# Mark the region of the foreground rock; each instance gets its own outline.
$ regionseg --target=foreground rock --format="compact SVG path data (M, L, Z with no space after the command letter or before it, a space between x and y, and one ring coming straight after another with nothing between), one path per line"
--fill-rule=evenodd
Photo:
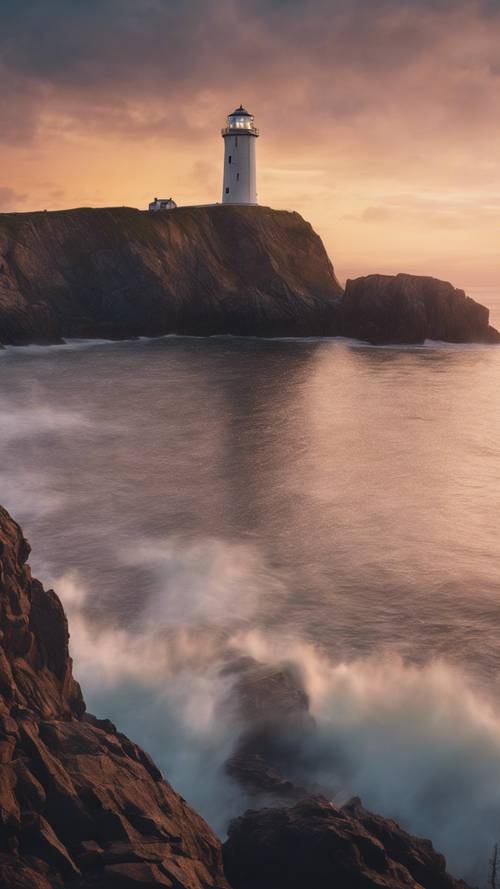
M250 206L189 207L153 214L128 208L84 209L45 213L0 214L0 343L58 342L63 337L105 337L154 336L165 334L315 335L334 330L335 300L342 293L320 238L298 214Z
M291 808L267 809L257 812L251 810L231 824L228 839L223 848L226 874L234 889L343 889L467 889L463 882L455 880L447 873L444 858L434 850L430 841L415 838L407 834L393 821L375 816L364 810L358 799L339 810L324 798L316 797L298 803Z
M466 885L447 874L444 857L434 850L430 841L410 836L393 821L368 812L357 798L339 809L330 802L338 788L312 786L310 777L323 754L316 724L309 711L309 700L300 674L294 665L286 663L266 665L249 658L243 658L226 669L238 677L232 688L229 702L235 709L244 728L226 765L227 772L245 791L259 811L250 811L230 824L228 841L223 846L226 875L234 889L369 889L412 887L418 889L466 889Z
M66 620L58 597L31 577L26 561L30 550L18 527L0 507L0 886L4 889L54 889L71 884L81 889L140 889L144 887L174 887L178 889L204 889L227 886L223 875L219 842L206 824L168 784L147 755L109 722L87 715L80 690L72 675Z
M409 836L390 820L368 813L356 799L340 810L321 797L303 799L291 807L248 812L232 824L224 849L225 877L220 844L208 826L165 781L149 756L108 722L87 714L68 652L68 628L59 598L32 578L26 563L30 549L17 525L0 506L0 889L189 889L229 889L228 878L233 889L382 889L457 889L467 887L446 874L444 859L434 851L430 842ZM312 791L297 780L297 764L315 729L300 676L290 665L266 666L245 658L227 668L237 676L229 706L236 709L243 728L235 753L239 765L230 772L253 795L292 802Z
M373 275L348 281L341 304L341 328L344 335L377 344L390 343L412 344L422 342L427 339L457 343L475 342L488 343L500 343L500 334L489 325L489 310L465 295L464 291L455 289L450 283L427 277L400 274L396 276Z

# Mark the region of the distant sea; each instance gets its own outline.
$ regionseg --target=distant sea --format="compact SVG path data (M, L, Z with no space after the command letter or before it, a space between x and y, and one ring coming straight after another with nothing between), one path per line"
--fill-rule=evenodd
M320 762L308 762L309 778L337 787L339 802L358 793L367 806L398 819L410 831L431 837L457 873L477 882L483 878L491 848L500 837L500 347L439 345L377 348L346 340L165 339L9 349L0 352L0 500L21 522L31 542L33 572L58 590L69 614L72 652L90 710L107 716L151 752L173 784L224 834L228 819L249 804L221 770L238 729L220 711L227 684L220 671L227 658L246 653L265 662L292 660L302 671L325 750ZM478 287L470 294L492 307L492 322L500 325L500 293Z
M467 294L479 302L490 308L490 323L500 329L500 281L497 287L473 287L466 290Z

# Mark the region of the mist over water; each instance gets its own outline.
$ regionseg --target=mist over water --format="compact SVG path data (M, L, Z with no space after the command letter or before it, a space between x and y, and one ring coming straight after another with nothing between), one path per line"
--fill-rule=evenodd
M293 661L302 672L319 734L301 766L311 779L338 788L339 801L358 793L366 805L400 820L408 830L430 836L458 874L480 880L494 841L500 840L499 564L500 534L500 347L427 345L419 348L373 348L345 341L276 341L166 338L155 341L4 350L0 355L0 500L22 525L33 546L33 573L56 588L69 614L72 654L90 711L111 718L154 756L174 786L223 834L228 821L249 803L221 768L241 727L222 705L232 680L220 668L230 659L247 653L265 662Z

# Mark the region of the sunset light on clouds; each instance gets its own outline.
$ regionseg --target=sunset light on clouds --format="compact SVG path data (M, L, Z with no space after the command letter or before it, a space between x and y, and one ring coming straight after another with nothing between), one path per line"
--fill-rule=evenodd
M500 888L500 0L0 0L0 889L404 889Z
M1 0L0 71L3 88L0 100L0 211L119 205L145 207L156 193L172 194L180 204L220 201L222 145L220 130L226 115L241 101L252 111L262 134L258 147L258 191L260 204L299 211L322 236L341 279L371 271L434 274L466 287L496 286L500 279L498 260L500 201L500 8L497 2L426 2L422 0L276 0L266 3L261 0L92 0L88 2Z

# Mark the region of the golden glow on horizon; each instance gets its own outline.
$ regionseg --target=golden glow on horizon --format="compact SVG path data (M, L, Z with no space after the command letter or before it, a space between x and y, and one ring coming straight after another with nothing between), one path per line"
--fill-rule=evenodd
M259 203L300 212L318 231L341 279L372 271L393 273L401 270L450 278L458 287L500 284L500 272L498 264L500 197L495 204L488 187L446 191L441 187L413 188L403 181L404 166L398 183L394 177L372 176L369 168L345 159L341 162L297 150L285 159L278 143L274 146L272 129L261 127L263 134L258 147L258 183ZM117 144L114 139L68 139L63 146L49 139L39 151L3 150L4 178L17 194L27 196L7 209L61 209L66 207L129 205L145 209L155 193L169 192L179 204L216 202L219 198L222 169L222 150L217 130L200 140L200 152L191 138L187 145L156 142ZM213 161L196 160L198 154L208 158L213 151Z

